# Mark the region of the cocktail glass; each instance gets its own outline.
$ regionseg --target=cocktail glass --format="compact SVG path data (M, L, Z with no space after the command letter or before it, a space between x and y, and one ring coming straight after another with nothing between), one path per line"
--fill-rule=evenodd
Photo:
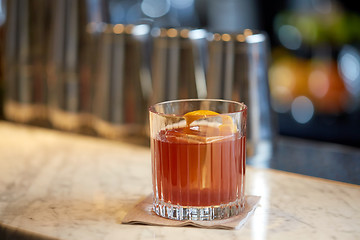
M209 220L229 218L240 213L244 207L244 192L246 153L246 125L247 107L242 103L232 101L205 99L190 99L170 101L156 104L150 107L149 111L150 117L150 128L152 163L153 199L153 209L156 214L163 217L176 220Z

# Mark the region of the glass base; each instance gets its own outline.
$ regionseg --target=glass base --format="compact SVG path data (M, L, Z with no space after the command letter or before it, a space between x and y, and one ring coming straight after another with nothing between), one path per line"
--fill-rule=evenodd
M185 206L175 205L155 200L153 204L153 211L158 215L162 217L174 220L186 220L203 221L216 220L228 218L235 216L242 212L244 208L244 200L239 200L225 204L210 206L202 206L204 207L196 206Z

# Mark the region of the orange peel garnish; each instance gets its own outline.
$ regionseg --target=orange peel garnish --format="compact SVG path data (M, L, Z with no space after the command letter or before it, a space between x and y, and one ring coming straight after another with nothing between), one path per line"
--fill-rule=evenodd
M211 116L215 116L220 114L216 112L208 110L197 110L190 112L186 113L183 117L185 118L187 126L189 127L191 123L197 120ZM237 128L233 121L231 117L227 115L221 115L222 123L219 127L220 132L223 136L223 134L227 134L236 133L237 129Z
M184 115L183 117L185 118L186 122L186 123L189 127L191 123L199 119L205 118L211 116L219 115L219 113L213 111L207 110L198 110L190 112L189 112Z
M237 132L237 127L234 123L232 118L230 116L226 115L222 115L222 123L219 127L220 133L224 135L235 133Z

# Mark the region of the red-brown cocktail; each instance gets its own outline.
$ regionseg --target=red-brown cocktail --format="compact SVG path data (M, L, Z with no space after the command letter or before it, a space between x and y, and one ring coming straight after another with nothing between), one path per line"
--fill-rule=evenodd
M180 220L188 219L197 220L209 220L226 218L238 214L244 206L245 148L246 105L234 102L217 100L180 100L157 104L150 109L150 119L154 198L154 210L159 216ZM212 110L204 109L206 105L214 106ZM220 113L224 108L226 113Z

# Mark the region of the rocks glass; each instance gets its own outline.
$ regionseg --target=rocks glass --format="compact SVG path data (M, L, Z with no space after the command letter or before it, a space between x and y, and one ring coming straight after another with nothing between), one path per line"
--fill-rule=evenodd
M176 220L209 220L229 218L240 213L244 207L244 193L246 150L246 129L247 107L242 103L224 100L198 99L191 100L178 100L159 103L150 107L150 128L152 163L153 189L153 209L156 214L163 217Z

